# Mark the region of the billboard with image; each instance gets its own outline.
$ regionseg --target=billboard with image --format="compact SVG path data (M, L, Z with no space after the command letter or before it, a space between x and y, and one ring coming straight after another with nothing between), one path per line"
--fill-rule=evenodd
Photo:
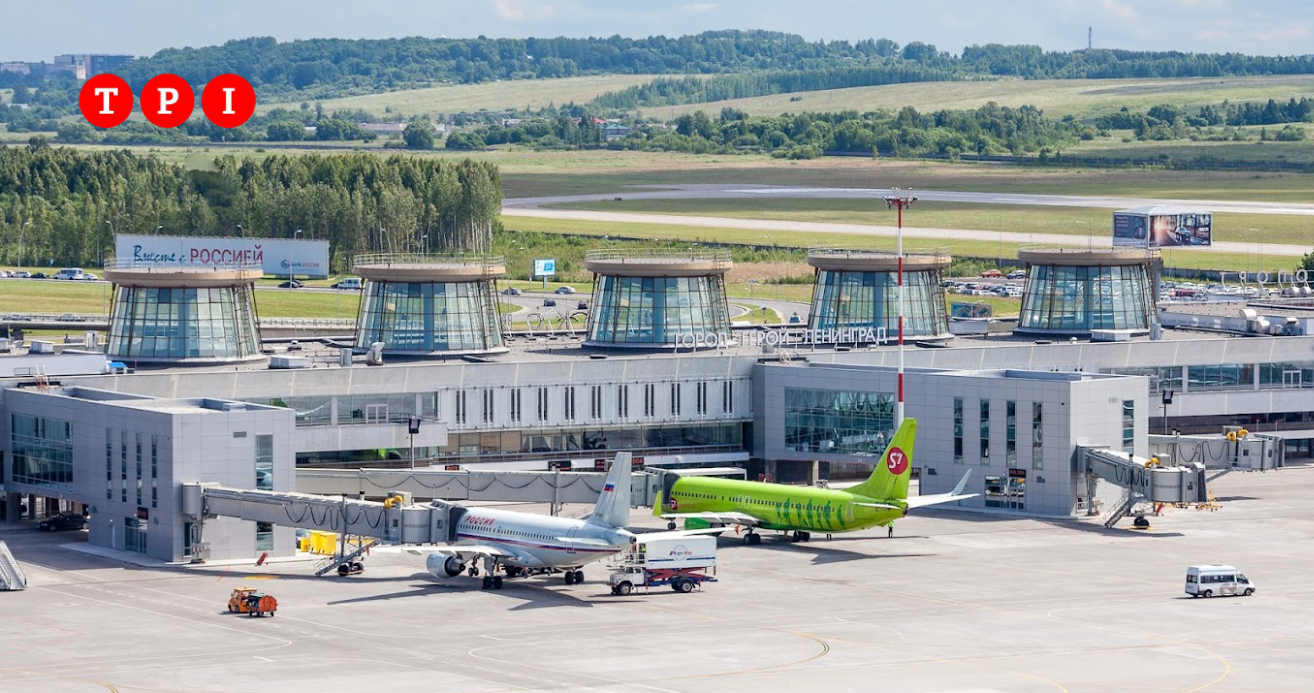
M1113 216L1113 246L1132 247L1209 247L1212 243L1212 214L1208 212L1151 207L1117 212Z

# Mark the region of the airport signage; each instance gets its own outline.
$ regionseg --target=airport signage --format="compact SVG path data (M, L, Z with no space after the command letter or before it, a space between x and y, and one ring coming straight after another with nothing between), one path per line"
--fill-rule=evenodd
M542 277L555 276L555 258L542 258L533 260L533 277Z
M325 240L287 240L289 239L115 235L115 258L121 262L127 261L143 267L157 266L162 268L192 265L203 266L259 265L266 274L278 276L291 274L319 278L328 277L329 242Z
M856 328L808 329L798 331L772 330L747 331L736 335L709 333L682 333L676 336L675 343L680 348L716 347L723 348L739 344L747 346L761 346L765 345L785 347L855 344L886 344L890 342L886 328L857 327Z

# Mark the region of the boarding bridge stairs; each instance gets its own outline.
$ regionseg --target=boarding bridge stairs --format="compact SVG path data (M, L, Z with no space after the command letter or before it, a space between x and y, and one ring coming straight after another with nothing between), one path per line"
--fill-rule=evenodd
M15 591L25 589L27 584L26 576L4 542L0 540L0 591Z
M374 539L357 543L352 551L345 553L338 553L327 557L317 562L314 567L314 574L319 577L337 570L341 565L350 564L367 553L375 544Z
M1127 515L1138 502L1171 504L1208 503L1206 470L1203 464L1198 463L1170 466L1155 458L1147 459L1111 449L1079 446L1077 458L1080 473L1084 474L1088 486L1087 497L1094 498L1097 480L1101 479L1123 489L1124 493L1109 513L1105 525L1111 527Z

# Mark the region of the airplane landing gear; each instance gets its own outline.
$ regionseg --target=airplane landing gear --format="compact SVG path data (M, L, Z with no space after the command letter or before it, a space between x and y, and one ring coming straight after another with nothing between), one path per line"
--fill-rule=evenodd
M802 530L793 532L792 540L796 542L806 542L810 540L810 532L800 531Z
M498 590L503 589L503 577L499 575L497 576L493 576L491 585L493 589Z
M672 531L676 530L677 526L675 521L669 521L667 524L667 529Z
M751 531L743 535L743 540L746 545L757 545L761 543L761 536L755 532Z
M482 589L486 590L494 588L494 577L485 575L482 580Z
M478 566L472 563L468 568L467 572L470 577L476 577L479 575L479 571Z
M566 585L581 584L584 582L584 573L580 570L566 570L564 574L564 581Z

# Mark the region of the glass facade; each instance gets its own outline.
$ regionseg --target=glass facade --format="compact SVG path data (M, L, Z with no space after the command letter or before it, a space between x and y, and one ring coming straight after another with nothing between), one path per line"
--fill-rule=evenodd
M255 435L255 489L270 491L274 490L273 477L273 435Z
M11 447L13 458L11 477L14 482L62 490L71 490L73 479L73 452L71 422L20 414L11 414Z
M898 332L898 288L896 272L818 270L809 319L809 328L817 330L848 328L884 328L891 337ZM935 337L948 335L948 321L939 271L904 272L904 328L906 337Z
M1123 451L1130 454L1134 452L1135 430L1134 425L1135 421L1134 400L1123 400L1122 405L1122 447Z
M1192 392L1211 391L1255 390L1255 366L1251 364L1225 364L1206 366L1187 366L1188 390Z
M383 342L388 350L418 352L456 351L490 351L504 348L494 293L494 284L490 281L450 282L396 282L372 280L366 284L355 342L358 348L368 348L373 342Z
M1062 333L1087 333L1093 329L1115 329L1148 330L1154 318L1154 305L1147 266L1138 264L1123 266L1061 266L1033 265L1025 288L1018 326L1019 330Z
M117 286L111 315L108 354L124 359L197 359L234 360L259 356L261 352L251 287L247 285L192 288L166 288Z
M1043 469L1044 456L1043 403L1039 402L1032 402L1032 465L1033 469Z
M893 393L819 390L795 388L785 388L785 447L786 451L832 454L844 454L875 457L882 454L893 432L895 399Z
M596 343L641 346L715 346L731 340L729 316L722 275L687 277L642 277L598 276L588 327L589 341Z

